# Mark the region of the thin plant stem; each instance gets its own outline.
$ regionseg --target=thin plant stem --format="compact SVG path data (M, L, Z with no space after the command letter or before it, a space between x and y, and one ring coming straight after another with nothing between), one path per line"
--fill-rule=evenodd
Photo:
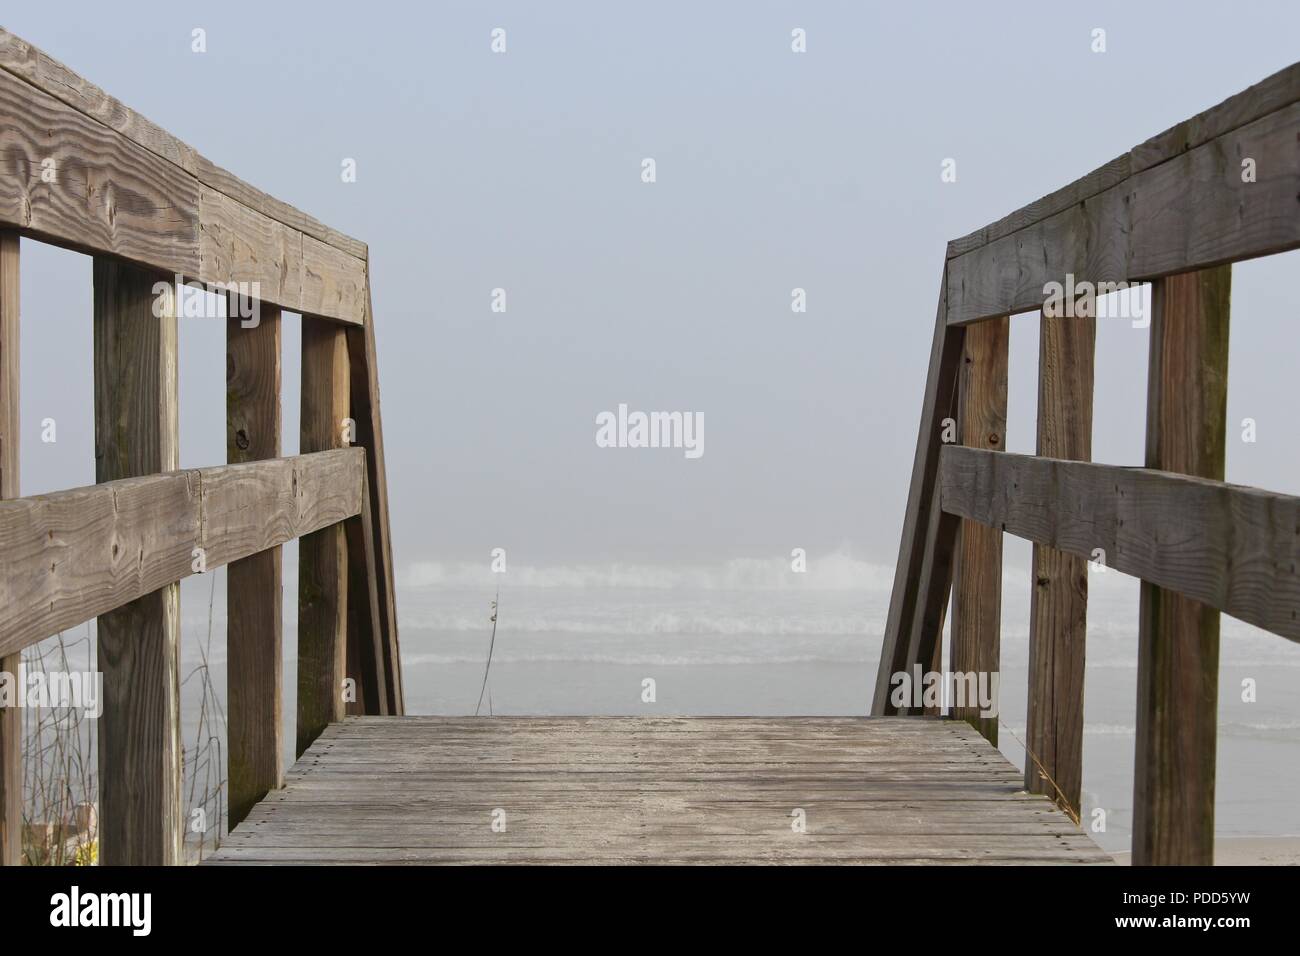
M492 629L489 647L489 651L485 667L485 671L479 697L476 706L475 716L479 716L484 694L486 690L491 665L497 627L499 604L499 588L492 604Z

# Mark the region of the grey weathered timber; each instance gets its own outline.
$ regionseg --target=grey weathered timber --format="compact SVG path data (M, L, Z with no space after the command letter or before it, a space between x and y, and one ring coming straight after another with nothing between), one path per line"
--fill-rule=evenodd
M350 370L350 397L355 429L354 444L366 448L367 475L369 494L369 532L372 539L370 548L375 564L375 596L378 603L378 636L382 643L383 685L387 706L381 713L400 714L404 712L388 503L372 294L367 282L365 322L363 328L350 328L347 333Z
M1296 162L1297 138L1300 134L1300 103L1294 103L1226 132L1167 161L1138 171L1094 196L948 261L948 322L959 324L1042 306L1046 282L1065 282L1067 274L1094 283L1146 280L1300 248L1300 163ZM1242 161L1248 157L1257 163L1257 180L1243 181Z
M993 688L992 676L999 671L1002 564L1002 529L964 520L960 526L953 571L953 613L951 635L951 669L954 673L983 675L988 687ZM962 446L1001 452L1005 449L1009 331L1009 316L972 325L966 332L960 376L958 426ZM993 745L997 743L998 726L996 717L983 717L978 702L967 702L962 707L953 702L952 715L970 721Z
M199 181L251 209L361 259L367 258L366 245L322 224L306 214L244 183L199 155L194 149L151 122L44 52L0 27L0 69L11 73L89 117L105 125L137 145L194 175Z
M1046 545L1033 545L1029 648L1025 780L1028 791L1047 794L1077 818L1080 813L1088 561ZM1089 460L1091 455L1094 361L1096 324L1094 317L1043 317L1041 316L1036 454L1052 459Z
M922 551L923 558L916 584L917 600L906 645L907 668L913 679L910 686L915 687L915 667L928 664L932 672L939 672L942 661L942 631L952 587L956 549L961 523L959 519L942 511L937 486L930 498L930 518ZM895 702L893 712L901 716L923 712L936 717L942 709L943 701L937 701L933 707L915 707L915 700L907 702L901 683L898 687L902 700Z
M232 830L266 792L280 787L283 774L282 717L282 547L273 546L227 565L227 690L229 825ZM230 308L226 337L226 381L227 461L232 464L279 458L281 450L281 316L279 307L259 303L254 320L240 318L240 309Z
M388 686L388 672L385 665L386 646L378 590L378 567L374 547L375 539L371 522L372 505L367 478L363 472L363 505L360 513L344 524L348 560L347 635L346 672L355 681L356 695L346 706L347 714L391 716L394 712Z
M891 681L896 674L910 672L913 664L932 661L951 582L951 555L955 524L943 521L936 500L936 477L945 421L955 419L958 373L965 330L947 325L946 270L941 281L936 320L909 492L871 713L878 716L910 713L891 702ZM937 617L937 628L922 622L933 623Z
M1226 133L1300 101L1300 64L1292 64L1215 106L1168 129L1070 184L968 235L949 243L948 257L958 256L1029 226L1082 202L1142 171L1175 158Z
M1294 529L1300 526L1300 498L1225 483L1145 469L1053 460L1010 454L998 456L972 449L948 448L940 461L943 508L962 517L1003 528L1005 532L1084 557L1101 548L1108 567L1182 594L1281 636L1300 642L1300 549Z
M1213 863L1218 674L1220 617L1217 609L1144 579L1141 587L1134 790L1133 864L1137 865L1188 864L1208 865ZM1166 278L1153 287L1149 370L1146 466L1220 481L1224 478L1231 266ZM1291 522L1281 530L1289 532L1293 548L1300 525Z
M363 504L364 451L348 449L273 460L184 471L125 480L0 503L0 547L7 559L0 577L0 653L11 653L194 573L193 548L204 547L208 571L357 515Z
M20 382L19 261L20 240L15 232L0 231L0 499L16 498L19 493ZM22 862L22 794L23 790L22 731L22 707L0 707L0 866L16 866ZM0 654L0 673L18 677L21 662L21 653Z
M1022 792L1020 774L971 728L958 721L857 718L348 718L327 728L288 774L285 788L266 797L208 862L216 864L265 863L832 863L923 864L965 863L1106 864L1111 859L1047 799Z
M329 723L343 717L348 605L348 553L344 526L338 524L303 536L299 543L298 630L296 753L300 755ZM345 420L350 417L348 347L344 328L304 314L302 324L300 447L305 452L344 447Z
M204 283L257 282L262 301L346 323L361 323L364 312L366 247L247 185L25 41L0 28L0 111L8 120L0 132L0 223L40 239L90 253L116 255L173 277L178 274Z
M181 841L180 800L181 764L179 705L179 585L170 583L98 616L96 645L97 666L103 677L103 711L98 721L99 859L105 865L140 864L165 865L179 862ZM179 462L176 296L169 284L155 290L157 274L98 256L93 263L94 392L96 481L104 482L175 470ZM143 564L153 541L102 541L110 549L111 563L131 569Z

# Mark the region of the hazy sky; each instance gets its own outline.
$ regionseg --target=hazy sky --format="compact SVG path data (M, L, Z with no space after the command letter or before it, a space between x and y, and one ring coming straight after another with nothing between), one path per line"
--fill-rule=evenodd
M1069 14L1059 4L675 3L131 3L131 15L103 1L7 5L3 23L243 178L370 245L394 535L398 560L484 561L499 546L518 564L696 562L842 550L891 564L897 549L945 242L1012 211L1298 59L1300 4L1095 3ZM27 241L23 269L23 491L31 494L93 481L90 260ZM1258 419L1258 443L1229 440L1229 479L1300 494L1294 393L1296 256L1236 267L1229 420ZM1098 330L1095 457L1141 464L1148 334L1116 319ZM224 324L182 322L182 465L224 462ZM624 403L634 409L700 412L706 421L705 453L597 448L595 417ZM1009 448L1033 451L1037 328L1029 317L1013 322ZM297 322L285 323L285 453L297 451ZM39 422L58 420L58 443L40 443ZM792 288L807 289L807 314L791 313ZM807 53L791 53L791 29L806 29ZM507 54L490 51L494 27L506 29ZM956 159L957 183L940 182L941 162ZM1094 27L1107 30L1107 52L1090 51ZM206 29L207 53L191 52L193 28ZM341 182L343 159L357 160L357 183ZM504 315L489 308L496 287L508 291ZM656 160L656 183L640 180L645 157Z

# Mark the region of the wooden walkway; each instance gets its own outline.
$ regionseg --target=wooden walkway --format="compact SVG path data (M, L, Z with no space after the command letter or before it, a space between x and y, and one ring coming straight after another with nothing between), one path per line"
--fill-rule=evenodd
M919 718L517 718L351 717L329 726L288 774L286 787L262 799L209 862L225 864L640 863L887 863L1104 864L1112 860L1045 797L1025 794L1022 774L965 722ZM807 832L795 832L796 810L803 810Z

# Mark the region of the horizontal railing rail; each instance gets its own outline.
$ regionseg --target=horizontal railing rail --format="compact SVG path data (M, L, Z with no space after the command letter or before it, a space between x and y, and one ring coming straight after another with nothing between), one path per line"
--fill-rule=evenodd
M946 512L1085 559L1100 569L1113 569L1190 597L1248 623L1300 642L1300 498L1248 487L1162 471L1055 459L952 446L942 449L939 478L941 507Z
M193 574L212 570L360 514L364 504L365 451L354 447L292 457L127 478L51 494L0 501L0 551L6 558L0 578L0 655L12 653Z

